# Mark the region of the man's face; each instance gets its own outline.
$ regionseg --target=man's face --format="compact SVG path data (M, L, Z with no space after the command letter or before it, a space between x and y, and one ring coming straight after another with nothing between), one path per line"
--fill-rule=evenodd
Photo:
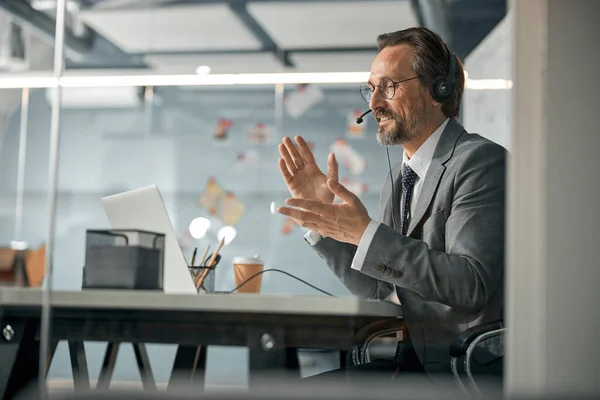
M385 47L376 57L372 64L369 82L375 87L369 105L378 124L378 142L385 146L403 144L412 140L419 136L426 124L427 119L432 107L432 100L427 90L421 83L420 79L414 79L393 85L392 81L396 82L417 77L412 67L413 48L407 45ZM389 85L393 86L394 95L392 99L387 98L385 86L388 86L388 95L390 92Z

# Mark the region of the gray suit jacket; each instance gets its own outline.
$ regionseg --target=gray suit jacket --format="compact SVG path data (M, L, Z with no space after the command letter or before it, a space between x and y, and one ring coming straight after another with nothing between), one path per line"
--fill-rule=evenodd
M381 224L376 232L360 272L350 268L357 246L326 238L320 241L313 247L349 290L355 295L367 298L384 299L395 289L403 308L404 316L412 342L427 372L443 372L449 369L449 347L457 334L472 326L502 318L504 291L505 180L506 149L476 134L469 134L456 120L450 119L439 141L426 177L406 237L392 228L392 199L390 178L385 179L380 198ZM393 168L395 195L394 214L400 227L401 178L401 162Z

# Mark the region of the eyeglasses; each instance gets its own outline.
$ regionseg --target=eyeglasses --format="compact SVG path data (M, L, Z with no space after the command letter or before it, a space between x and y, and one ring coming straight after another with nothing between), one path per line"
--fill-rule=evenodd
M395 95L396 85L412 80L420 78L420 76L415 76L417 77L410 78L395 82L391 79L386 77L382 78L379 85L374 85L369 82L362 83L360 89L361 96L368 104L371 99L376 87L379 87L381 93L384 98L389 99L393 99Z

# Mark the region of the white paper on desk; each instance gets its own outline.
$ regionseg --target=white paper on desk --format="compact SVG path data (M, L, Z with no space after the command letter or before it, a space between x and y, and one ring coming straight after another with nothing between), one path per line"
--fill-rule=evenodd
M319 87L312 85L300 85L296 92L292 93L285 98L284 103L287 114L294 118L298 118L314 105L320 102L324 99L324 95L322 91Z

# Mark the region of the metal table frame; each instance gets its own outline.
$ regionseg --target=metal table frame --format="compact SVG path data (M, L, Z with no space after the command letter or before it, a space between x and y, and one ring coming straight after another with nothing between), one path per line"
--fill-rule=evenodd
M349 297L341 298L298 296L243 295L208 294L201 295L178 295L149 292L88 290L79 292L52 292L51 333L51 358L59 341L68 340L75 389L90 389L90 384L83 341L96 341L109 342L96 388L105 388L109 386L120 343L132 343L145 390L156 388L144 343L166 343L178 345L169 388L182 383L202 388L207 346L247 346L250 351L251 382L264 371L279 368L299 370L295 348L319 348L346 351L355 345L354 335L363 326L384 319L402 317L401 309L398 305ZM42 292L36 289L0 288L0 379L0 398L9 399L26 385L38 378L39 362L39 333Z

